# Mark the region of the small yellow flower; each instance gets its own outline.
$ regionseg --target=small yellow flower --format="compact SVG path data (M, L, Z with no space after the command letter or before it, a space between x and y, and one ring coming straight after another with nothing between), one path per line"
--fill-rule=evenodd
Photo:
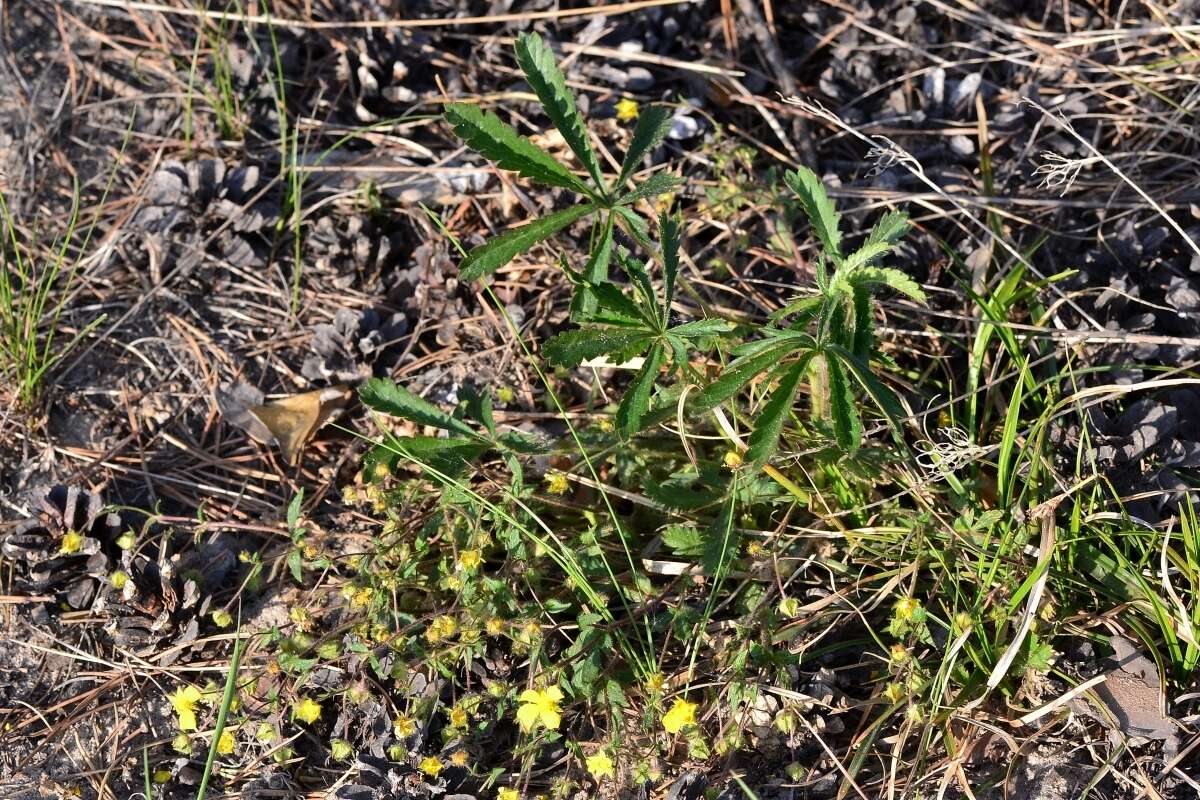
M430 624L425 633L426 639L431 643L435 643L441 640L452 638L457 631L457 623L454 617L447 615L442 615L435 618Z
M171 780L172 774L169 770L163 769L159 769L154 772L153 777L155 783L160 784L164 784Z
M221 628L229 627L233 621L231 614L227 611L220 609L211 612L211 617L215 625Z
M492 617L486 621L486 630L489 636L499 636L503 634L506 628L506 624L504 620L498 617Z
M917 599L910 597L905 597L897 601L894 607L895 616L898 620L907 621L912 620L914 616L921 608L921 604Z
M505 787L498 790L497 796L497 800L520 800L520 793L515 789Z
M201 691L196 687L188 685L180 688L168 698L179 718L179 727L181 731L192 731L197 730L196 708L203 698Z
M109 581L113 588L119 591L123 589L127 584L129 580L128 574L121 570L117 570L110 574Z
M464 768L468 766L469 758L469 754L464 750L457 750L450 756L449 760L452 765L456 767Z
M293 717L307 724L311 724L318 720L321 716L322 710L321 704L308 697L302 697L300 701L293 706Z
M605 752L600 751L595 754L586 758L586 767L590 774L598 781L605 777L613 777L615 774L613 761Z
M368 587L363 587L354 592L350 600L351 607L355 609L361 609L366 608L370 605L373 598L373 592Z
M616 103L616 113L617 119L623 122L629 121L637 118L639 114L639 108L638 104L635 100L628 98L624 98Z
M565 698L562 692L557 686L550 686L542 690L526 689L519 697L520 706L517 711L517 720L522 731L530 732L540 723L550 730L556 730L561 722L560 702Z
M901 664L908 660L910 655L906 647L900 643L896 643L891 646L889 653L890 660L896 664Z
M393 726L394 733L397 738L407 738L414 735L417 731L416 723L414 719L408 716L400 716L394 721Z
M348 742L342 739L335 739L331 741L331 754L333 759L339 761L345 761L350 759L354 753L352 745Z
M386 462L378 462L375 466L373 472L375 478L384 478L391 474L391 466Z
M71 554L79 552L83 546L84 537L76 531L69 531L63 537L60 546L60 552L64 554Z
M469 549L460 553L457 566L460 570L469 572L474 570L480 566L482 562L482 555L480 551L476 549Z
M132 530L121 535L116 541L118 547L123 550L131 549L136 543L136 537Z
M450 710L449 717L450 724L454 727L459 728L466 726L469 720L469 715L465 709L460 706L455 706Z
M731 449L725 452L723 459L725 466L731 469L735 469L743 464L743 456L739 451Z
M901 684L893 682L888 684L883 693L888 700L893 703L897 703L904 695L904 689Z
M545 480L548 492L553 495L564 495L569 489L569 481L567 475L560 471L552 471L546 475Z
M682 699L676 699L672 706L662 718L663 727L669 734L677 734L686 727L697 724L695 713L698 705Z
M428 756L421 760L419 767L420 771L432 777L436 777L443 770L444 766L440 759L435 756Z
M217 742L216 749L217 753L223 755L228 755L234 753L235 741L232 731L226 730L222 732Z
M661 694L665 689L667 685L666 677L660 672L656 672L649 676L646 682L646 688L652 694Z

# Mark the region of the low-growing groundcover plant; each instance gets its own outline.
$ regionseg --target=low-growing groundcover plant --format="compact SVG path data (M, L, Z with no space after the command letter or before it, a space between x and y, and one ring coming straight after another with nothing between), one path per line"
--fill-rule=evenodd
M572 225L591 225L584 263L557 260L573 288L569 328L539 342L511 323L509 331L542 380L541 398L556 424L536 433L506 425L497 411L513 402L511 387L464 387L455 406L442 407L389 380L372 379L359 392L384 431L342 500L380 519L380 535L349 559L329 554L301 516L299 495L289 511L292 550L283 571L307 596L267 638L273 655L265 674L211 685L179 686L171 697L185 750L202 729L216 758L244 752L283 769L302 757L349 776L342 798L374 797L403 785L500 798L626 796L679 781L675 796L699 797L708 777L767 796L883 796L902 771L907 793L937 794L945 757L960 758L976 733L966 721L976 708L998 716L1040 705L1047 681L1076 678L1056 670L1055 635L1083 631L1091 613L1118 606L1121 620L1146 641L1165 639L1164 675L1180 679L1197 664L1200 609L1142 576L1161 554L1193 589L1200 584L1199 528L1188 507L1179 543L1156 548L1133 532L1095 475L1063 475L1049 444L1051 422L1077 409L1069 370L1047 371L1001 325L1021 297L1037 320L1037 292L998 291L985 302L994 372L1009 368L1012 391L998 413L956 393L946 406L951 425L971 408L971 426L937 447L925 441L906 401L904 357L881 348L874 325L887 300L919 314L927 297L916 280L886 262L909 228L903 213L885 212L854 242L818 176L803 167L787 172L773 203L808 222L816 247L792 249L797 273L812 276L768 318L727 318L706 307L687 281L686 217L663 201L680 183L664 168L643 178L643 163L665 137L671 113L666 107L641 108L616 178L605 174L553 55L537 35L519 37L516 58L533 92L581 166L582 176L493 115L467 105L449 105L445 119L470 147L504 169L571 196L563 209L502 233L464 255L460 273L490 297L489 277ZM591 377L595 391L579 402L573 387Z

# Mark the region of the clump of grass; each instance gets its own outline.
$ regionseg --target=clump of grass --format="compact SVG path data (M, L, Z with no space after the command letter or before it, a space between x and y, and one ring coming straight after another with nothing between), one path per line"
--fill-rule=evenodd
M80 264L95 225L89 228L81 243L76 240L80 209L80 191L76 184L71 209L65 228L50 247L43 249L35 238L23 241L18 223L10 213L7 201L0 192L0 223L3 227L3 240L0 244L0 375L16 403L26 409L32 409L40 398L47 374L83 338L103 321L103 317L93 318L65 342L59 334L62 316L77 287Z

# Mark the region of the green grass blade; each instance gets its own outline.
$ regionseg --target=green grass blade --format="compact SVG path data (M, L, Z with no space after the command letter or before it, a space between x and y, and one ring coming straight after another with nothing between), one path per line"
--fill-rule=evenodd
M240 637L236 639L234 649L221 703L219 709L212 740L210 744L204 769L197 792L196 800L204 800L217 752L218 743L224 730L229 709L234 699L241 655L243 651L245 642Z

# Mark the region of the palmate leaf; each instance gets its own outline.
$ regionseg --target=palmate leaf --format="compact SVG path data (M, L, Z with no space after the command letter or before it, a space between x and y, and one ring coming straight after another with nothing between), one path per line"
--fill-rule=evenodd
M746 460L757 466L764 464L776 451L781 430L794 401L795 395L801 381L806 373L811 354L797 361L786 368L776 388L758 416L754 430L749 438Z
M568 189L589 196L593 194L591 188L568 169L498 118L495 114L483 112L475 105L453 104L446 108L444 116L459 137L474 151L494 162L502 169L517 171L521 176L537 182Z
M613 246L614 217L610 212L604 221L599 238L594 242L582 276L586 283L580 286L572 300L571 317L573 321L580 322L586 319L596 311L597 301L593 287L606 284L609 276L609 267Z
M837 358L825 356L830 396L830 409L836 441L841 449L848 452L855 452L861 444L862 436L862 425L852 389L842 365Z
M630 144L623 161L618 186L622 185L639 167L647 153L659 144L670 129L673 113L669 108L662 106L651 106L640 113Z
M433 404L392 381L378 378L372 378L363 383L359 390L359 396L363 403L372 409L424 425L429 425L462 435L474 437L475 433L469 425L445 412Z
M521 34L518 38L515 49L518 63L532 89L539 99L545 112L600 189L605 192L605 184L600 166L588 139L587 131L572 94L567 88L564 76L556 63L553 53L538 34Z
M517 255L581 218L595 211L595 206L589 203L573 206L507 231L472 250L460 264L460 277L467 281L473 281L492 273L509 262Z
M664 360L665 352L662 343L656 342L651 348L646 357L643 365L623 397L616 415L616 426L623 436L629 437L638 431L643 417L649 407L650 396Z
M926 303L927 299L923 290L917 282L901 270L893 268L867 267L862 267L855 270L849 279L853 286L871 286L882 285L899 292L920 303Z
M556 366L573 367L593 358L647 344L654 337L651 333L642 329L623 330L608 328L602 329L584 328L558 334L543 344L543 355L549 363Z
M821 181L816 174L806 167L800 166L796 170L785 173L785 182L797 195L815 233L829 255L837 259L841 258L840 237L837 213Z
M657 196L673 190L681 184L683 180L667 172L660 171L655 173L627 193L619 197L618 204L622 206L628 206L641 200Z

